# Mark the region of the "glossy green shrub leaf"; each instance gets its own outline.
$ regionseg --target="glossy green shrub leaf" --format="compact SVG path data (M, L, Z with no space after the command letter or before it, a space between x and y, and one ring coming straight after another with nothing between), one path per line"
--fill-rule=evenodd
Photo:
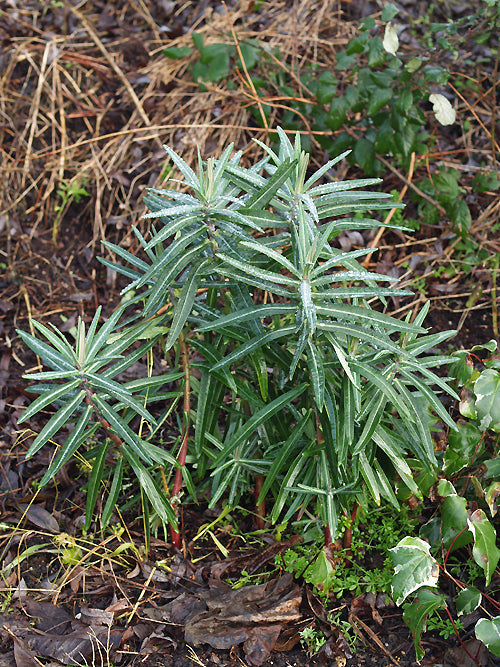
M457 430L449 432L448 439L448 445L444 454L444 464L443 469L444 473L448 475L453 474L470 465L474 456L480 455L484 448L481 431L472 422L466 422L462 420L457 423Z
M453 551L472 542L473 538L471 533L468 529L468 523L467 504L466 499L456 495L449 495L444 500L441 507L441 531L442 545L445 550Z
M439 567L437 562L430 553L430 545L418 537L404 537L395 548L390 549L390 555L394 569L394 574L391 587L393 600L400 606L409 595L424 586L436 587L439 576Z
M474 384L474 392L476 396L475 406L479 423L479 428L483 431L489 428L500 433L500 372L489 368L484 370Z
M425 632L427 621L429 615L441 609L446 609L446 598L445 596L427 588L422 588L418 593L414 601L404 605L403 619L407 624L413 636L417 660L419 662L423 659L425 652L420 643L422 632Z
M467 588L460 590L456 598L455 603L458 616L470 614L478 608L481 603L482 596L480 591L476 588L472 586L468 586Z
M500 482L493 482L486 488L484 494L486 503L487 503L490 510L491 516L494 517L498 510L498 505L497 500L500 495Z
M479 509L471 514L468 520L468 526L474 537L473 554L474 559L479 566L483 569L487 587L490 583L494 572L500 558L500 551L496 545L496 533L494 528L487 518L483 510Z

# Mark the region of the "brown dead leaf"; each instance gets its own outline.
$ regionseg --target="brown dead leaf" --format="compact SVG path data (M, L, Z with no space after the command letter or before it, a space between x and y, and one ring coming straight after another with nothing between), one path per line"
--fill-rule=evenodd
M30 522L39 527L52 533L60 533L59 525L57 521L52 514L51 514L41 506L33 504L29 505L22 503L18 503L18 507L25 515Z
M40 667L41 663L36 658L32 651L28 648L24 641L18 638L14 638L14 655L15 663L16 667Z
M185 629L185 639L187 643L196 645L207 643L215 649L227 649L243 642L250 665L260 665L265 661L275 644L283 623L300 619L299 608L302 596L299 587L293 583L292 575L288 574L265 584L244 587L236 590L225 590L220 586L197 595L205 601L207 609L200 612L195 612L187 618Z

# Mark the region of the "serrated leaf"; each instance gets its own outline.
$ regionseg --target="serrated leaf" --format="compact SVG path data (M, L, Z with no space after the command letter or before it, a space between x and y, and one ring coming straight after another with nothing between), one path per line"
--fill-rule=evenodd
M483 510L479 509L471 514L467 522L470 530L474 537L473 555L475 562L484 570L487 587L490 583L494 572L500 557L500 551L496 546L496 535L495 530L487 518Z
M397 546L389 550L394 569L394 574L391 585L392 597L397 605L401 605L409 595L424 586L436 587L439 576L439 565L430 552L430 545L418 537L404 537Z
M486 619L484 618L479 620L475 627L475 632L477 639L483 643L493 655L500 657L500 615L492 619Z

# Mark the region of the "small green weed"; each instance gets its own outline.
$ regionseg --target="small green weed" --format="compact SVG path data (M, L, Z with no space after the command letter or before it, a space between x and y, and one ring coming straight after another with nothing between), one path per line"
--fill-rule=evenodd
M309 658L311 658L319 652L322 647L326 642L326 638L322 632L312 624L300 631L300 639L302 647L306 652Z
M82 198L90 196L90 193L85 190L84 181L79 176L69 181L62 180L56 193L60 199L60 201L55 207L56 216L53 223L52 232L52 237L54 244L57 242L57 236L58 234L60 221L68 206L73 202L77 204L81 202Z

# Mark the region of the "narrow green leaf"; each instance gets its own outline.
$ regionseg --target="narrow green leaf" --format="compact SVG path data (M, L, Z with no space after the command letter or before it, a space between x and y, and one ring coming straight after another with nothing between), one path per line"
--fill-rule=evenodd
M90 421L93 409L91 405L87 405L81 415L78 421L63 445L60 450L56 458L52 462L40 481L40 487L44 487L57 473L60 469L73 455L81 444L97 430L98 424L94 424L87 432L85 430Z
M28 459L35 455L43 445L47 443L49 439L67 423L70 417L82 402L86 393L83 389L73 397L68 400L52 417L43 428L41 432L37 436L25 455L25 459Z
M122 305L117 308L109 317L101 327L86 350L85 361L86 365L90 364L100 350L106 343L108 337L115 327L124 310L124 306Z
M239 347L216 364L211 370L215 370L231 364L241 358L247 355L254 350L264 346L274 340L288 336L295 333L297 327L293 326L286 326L281 329L269 332L269 333L257 336L252 339L247 343L240 346Z
M377 248L367 248L344 253L336 254L325 262L319 265L311 272L310 276L311 280L320 275L334 266L341 266L346 261L375 252ZM323 246L322 244L320 250L321 250Z
M257 502L259 504L264 500L269 490L279 475L288 471L288 465L286 465L289 457L295 448L312 414L312 410L309 410L304 416L299 424L293 430L289 438L283 444L280 448L277 457L273 460L272 464L267 473Z
M253 241L254 242L246 241L242 241L240 245L249 248L266 255L280 264L291 273L297 277L300 277L300 273L294 265L282 254L263 244Z
M236 448L247 440L254 431L287 405L303 393L307 385L304 383L275 399L258 411L247 421L242 425L226 445L214 464L214 466L220 465Z
M323 410L325 387L325 379L322 356L321 350L318 350L315 344L309 339L307 343L308 350L307 363L311 379L316 404L319 411Z
M254 275L250 276L231 269L223 265L217 267L217 271L223 275L233 279L239 283L244 283L271 293L288 298L290 298L290 290L279 286L274 283L267 280L263 280Z
M74 357L69 363L66 356L61 354L56 350L45 343L25 332L20 330L16 330L17 334L21 337L24 343L37 355L38 355L45 364L56 370L69 371L74 371L75 361Z
M169 155L172 160L184 177L186 181L190 187L196 190L200 188L200 182L198 178L195 173L183 159L174 151L166 145L164 145L164 148Z
M245 206L251 208L265 208L269 203L280 188L292 173L296 167L296 163L294 160L286 159L280 165L271 177L266 181L265 186L256 192L245 202Z
M358 455L361 473L370 492L376 504L380 506L380 490L374 468L372 467L367 458L364 451L361 451Z
M136 457L134 452L125 447L123 453L129 462L137 477L141 488L151 503L156 512L165 525L177 526L177 518L173 509L170 503L163 493L159 489L149 473Z
M99 448L93 464L92 469L87 488L85 519L85 528L88 532L92 523L93 514L104 471L104 466L106 457L109 447L109 441L102 444Z
M355 306L348 304L329 304L328 306L316 305L316 314L346 320L351 322L360 320L364 323L374 326L378 325L394 331L425 332L425 330L421 328L397 319L366 307Z
M65 384L54 388L41 395L26 409L21 417L18 421L18 423L22 423L28 419L33 415L45 407L57 401L62 397L69 394L81 384L81 379L79 378Z
M311 336L315 334L317 322L317 310L311 298L311 284L306 280L304 279L300 281L299 290L300 297L303 310L306 317L308 332Z
M121 491L123 471L123 455L118 455L117 463L114 470L112 483L101 517L101 528L103 529L107 526L109 522Z
M31 320L32 324L38 331L44 335L53 347L71 363L74 363L76 356L73 349L62 333L56 329L52 329L35 320Z
M143 417L151 424L156 425L156 420L142 404L131 395L130 391L125 388L117 382L114 381L109 378L97 375L93 373L85 373L86 378L90 381L91 386L103 390L109 394L109 396L119 401L132 408L135 412Z
M231 257L223 253L217 252L216 256L224 262L245 273L256 277L260 279L264 279L275 283L298 287L300 281L289 278L278 273L265 270L254 266L249 263L245 263ZM222 269L218 267L220 272Z
M218 319L208 322L197 328L197 331L201 332L215 330L237 324L241 324L248 321L257 320L276 315L283 315L292 314L297 311L297 307L292 304L277 303L277 304L258 305L243 309L218 318Z
M151 456L151 449L148 451L145 446L145 444L105 400L95 393L92 399L101 414L110 425L119 437L130 446L133 451L147 463L151 465L154 461L161 464L161 460Z
M196 296L199 283L198 277L205 267L211 260L205 259L200 262L198 262L191 267L174 308L174 313L171 328L165 344L165 352L167 352L174 344L179 336L192 309Z

